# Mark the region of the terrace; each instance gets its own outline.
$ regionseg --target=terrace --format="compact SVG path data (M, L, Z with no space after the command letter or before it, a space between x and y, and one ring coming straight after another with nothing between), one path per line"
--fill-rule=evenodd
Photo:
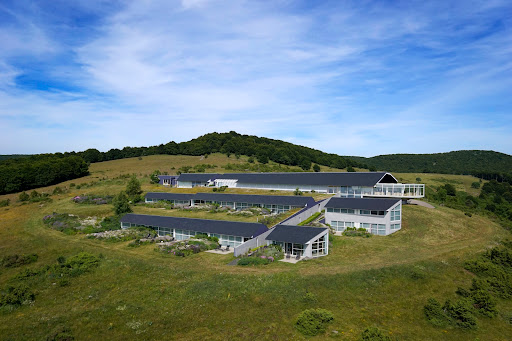
M420 198L424 197L425 193L425 184L377 184L370 193L366 194L366 196L381 197L389 197L412 198Z

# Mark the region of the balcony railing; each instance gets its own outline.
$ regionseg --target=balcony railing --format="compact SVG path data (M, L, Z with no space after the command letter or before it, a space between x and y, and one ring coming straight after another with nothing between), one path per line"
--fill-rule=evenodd
M416 198L421 198L425 196L425 184L378 184L372 189L371 193L365 193L365 196L388 197L393 197Z

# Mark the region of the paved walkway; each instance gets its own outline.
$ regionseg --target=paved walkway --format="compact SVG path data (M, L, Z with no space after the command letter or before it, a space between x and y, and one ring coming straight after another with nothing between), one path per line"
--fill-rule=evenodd
M417 205L433 209L435 208L434 206L430 204L423 201L413 199L409 199L411 200L408 200L408 203L413 205Z

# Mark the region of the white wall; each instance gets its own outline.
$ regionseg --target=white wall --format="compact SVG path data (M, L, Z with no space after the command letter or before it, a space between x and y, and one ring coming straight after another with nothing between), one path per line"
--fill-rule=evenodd
M391 230L391 223L395 224L400 223L401 226L403 211L402 213L401 200L399 202L388 210L386 212L384 216L374 216L354 214L338 213L329 212L325 211L325 220L327 224L332 225L331 222L334 221L339 221L354 222L356 228L363 227L359 224L363 223L376 224L386 224L386 236L399 230ZM391 222L391 215L390 211L397 206L401 206L400 220L395 221Z
M177 187L182 188L192 188L192 182L180 181L177 182Z

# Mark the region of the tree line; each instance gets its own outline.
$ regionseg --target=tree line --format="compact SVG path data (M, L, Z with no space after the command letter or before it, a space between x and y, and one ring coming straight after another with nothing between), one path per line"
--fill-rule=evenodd
M512 183L512 156L502 153L492 151L474 150L464 150L445 153L427 154L398 154L382 155L368 158L358 157L348 157L356 161L364 163L374 168L391 172L414 173L426 173L457 174L472 175L487 180L495 180L499 182L505 182Z
M89 174L88 167L88 163L81 157L77 155L51 154L42 154L27 157L10 159L0 162L0 194L8 194L51 185L84 176Z
M178 143L173 141L156 146L144 147L125 147L121 149L111 149L106 152L101 152L96 149L89 149L85 151L76 153L68 153L78 155L90 163L128 158L162 154L171 155L191 155L196 156L214 153L222 153L228 155L244 155L255 158L259 163L266 164L270 160L287 166L298 166L307 171L317 164L341 169L351 167L368 168L365 164L345 157L282 141L261 137L246 135L242 135L232 131L228 133L210 133L189 141Z

